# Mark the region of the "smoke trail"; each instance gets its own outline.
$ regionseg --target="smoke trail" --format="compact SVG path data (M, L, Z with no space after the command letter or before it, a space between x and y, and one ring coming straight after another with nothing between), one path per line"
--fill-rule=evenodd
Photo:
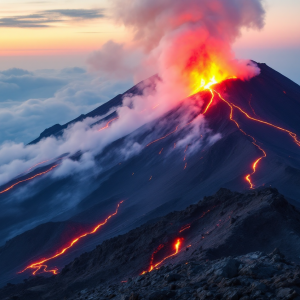
M99 131L108 122L101 122L94 125L100 118L84 120L69 127L60 138L51 137L43 140L35 145L26 146L22 144L6 143L0 147L0 184L7 182L19 173L42 161L55 158L67 153L71 155L77 152L84 153L79 160L65 159L62 163L53 173L53 177L61 177L90 169L99 172L99 166L95 166L95 157L108 145L114 141L130 134L145 124L153 121L162 116L175 107L191 95L206 88L209 84L213 84L234 76L246 80L258 74L259 70L255 64L249 61L237 61L230 46L240 35L243 28L261 29L264 24L264 11L261 0L137 0L113 0L113 9L112 14L115 21L133 32L135 39L127 44L119 45L111 41L89 57L88 63L92 69L105 73L109 76L120 78L132 74L136 81L158 74L140 85L141 93L130 94L124 97L122 106L116 109L118 119L111 123L107 129ZM135 144L130 140L129 145L134 145L133 151L127 151L128 146L124 145L124 151L120 150L126 158L136 154L143 149L143 145ZM182 117L178 120L179 125L187 123L186 118ZM202 134L195 129L195 134L188 139L193 140L195 135ZM199 118L199 123L204 122L204 118ZM202 100L198 97L199 107ZM189 142L185 139L183 143Z

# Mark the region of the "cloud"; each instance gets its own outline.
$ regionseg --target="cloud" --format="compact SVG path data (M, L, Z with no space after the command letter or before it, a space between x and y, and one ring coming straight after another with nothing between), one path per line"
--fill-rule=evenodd
M13 16L11 17L0 18L0 27L6 27L29 28L45 28L55 26L59 26L59 23L67 23L71 21L84 21L100 19L105 17L104 10L102 9L57 9L55 10L46 10L37 12L33 14Z
M95 71L106 75L110 78L127 78L134 75L137 71L140 65L143 55L140 51L129 48L127 48L122 44L115 43L114 41L107 41L100 50L96 51L90 55L87 61L91 71Z
M32 74L32 73L26 70L18 68L12 68L7 70L1 71L0 70L0 74L7 76L19 76L28 75Z
M60 78L51 77L37 76L31 73L27 73L23 70L15 70L2 71L2 77L0 74L0 102L9 101L21 101L26 99L35 98L48 98L53 96L55 92L67 84L67 80Z
M0 144L7 140L28 143L38 137L40 133L50 126L58 123L63 124L79 116L92 110L132 86L132 81L123 81L109 80L102 77L96 76L86 73L84 69L80 68L69 68L61 70L49 72L41 71L30 73L25 70L20 71L12 70L4 71L0 73L0 125L1 129L0 140Z
M199 147L204 143L198 136L205 135L207 143L215 143L221 136L217 134L212 136L206 125L204 116L198 115L202 105L201 96L195 92L207 80L212 83L216 79L234 76L246 80L259 73L259 69L248 61L237 61L230 47L240 34L242 28L259 28L263 27L264 11L260 0L230 0L226 1L216 0L147 0L143 1L127 0L114 0L114 17L116 22L135 32L135 41L129 45L110 42L104 45L101 49L90 56L89 61L90 68L96 71L96 75L74 72L67 85L57 91L54 96L46 99L29 99L16 106L5 103L9 108L0 111L0 127L8 131L6 124L12 119L14 129L19 121L18 131L28 135L28 128L34 129L32 125L51 120L53 125L57 119L69 118L69 114L82 113L87 109L106 101L109 94L117 92L127 81L113 81L112 78L121 78L133 76L138 80L154 74L159 74L144 81L135 92L124 97L122 106L115 109L118 117L106 130L99 131L107 122L89 118L71 125L59 138L49 137L34 145L26 146L22 143L4 143L0 148L0 185L35 164L47 159L54 159L66 153L70 156L48 176L54 180L74 175L78 182L76 188L80 187L83 179L102 171L101 156L103 149L115 141L124 138L124 142L115 150L119 159L129 159L132 155L136 155L159 134L174 131L174 127L180 132L186 133L179 146L191 143ZM134 139L138 132L144 132L144 140L137 143ZM12 88L20 81L11 81L3 79L3 84L13 84L5 88ZM74 204L72 195L64 195L70 208ZM75 161L69 158L76 153L81 153L81 157ZM32 194L41 187L33 183L31 187ZM194 93L193 102L184 100ZM63 71L64 76L73 70ZM63 16L56 11L53 15ZM167 117L173 112L172 119ZM187 125L194 117L195 121ZM153 128L160 128L153 133ZM76 177L80 173L86 175ZM24 201L23 197L17 201ZM100 157L100 162L95 159ZM6 121L1 124L2 119Z

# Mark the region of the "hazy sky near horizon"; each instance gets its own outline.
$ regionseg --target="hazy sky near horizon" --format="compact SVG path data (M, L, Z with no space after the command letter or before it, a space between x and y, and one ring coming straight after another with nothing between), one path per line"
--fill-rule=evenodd
M8 140L27 143L33 140L45 129L57 123L63 124L75 118L92 110L116 95L125 91L133 85L132 76L122 81L102 77L86 71L87 67L86 63L88 56L110 40L129 43L132 38L132 34L115 25L110 17L110 0L32 0L0 0L0 144ZM300 8L300 0L265 0L266 12L266 26L260 31L244 31L242 37L235 42L233 48L238 58L252 59L259 62L264 62L296 82L300 85L300 19L298 15Z
M32 70L45 68L84 67L87 56L92 52L98 49L108 40L113 40L117 42L130 41L131 33L113 24L109 16L110 0L87 0L83 2L78 0L41 0L37 1L25 0L1 0L0 7L0 70L16 67ZM248 58L267 63L300 84L300 60L297 55L300 51L300 19L298 15L300 11L300 0L265 0L265 6L267 11L265 28L260 31L244 31L242 37L235 43L234 47L237 57Z

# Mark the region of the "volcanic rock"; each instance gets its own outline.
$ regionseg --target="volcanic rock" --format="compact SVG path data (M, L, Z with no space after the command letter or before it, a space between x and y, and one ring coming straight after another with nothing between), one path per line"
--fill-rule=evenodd
M0 291L0 298L7 300L17 296L19 300L34 299L72 299L76 300L91 299L139 299L266 299L300 299L300 268L299 264L300 235L300 214L276 189L266 188L252 191L242 194L223 189L213 196L205 198L197 204L193 205L182 211L175 212L133 230L124 235L113 238L104 242L91 252L85 253L66 266L59 275L48 278L38 276L16 285L8 285ZM173 244L180 236L182 240L181 252L163 262L158 269L139 275L148 268L151 256L159 244L163 244L173 252ZM180 229L188 223L191 227L179 234ZM230 221L233 215L238 219L233 225ZM293 240L291 241L287 233L293 231ZM188 244L190 251L184 251Z

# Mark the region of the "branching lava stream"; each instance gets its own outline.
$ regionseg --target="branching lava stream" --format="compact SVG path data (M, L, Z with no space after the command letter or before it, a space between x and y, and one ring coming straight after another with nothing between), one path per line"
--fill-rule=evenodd
M182 243L182 239L178 238L176 241L175 245L174 243L174 248L175 252L163 258L162 260L155 264L153 264L154 256L157 252L163 248L163 245L161 245L157 248L153 254L152 253L150 265L148 271L144 271L140 274L142 275L148 272L150 272L155 269L159 267L164 261L172 257L177 255L179 253L181 244Z
M45 263L58 257L62 255L81 239L89 235L91 235L97 232L99 228L105 225L108 221L111 218L117 214L120 206L124 201L120 201L122 202L119 202L115 211L115 212L110 215L101 223L96 226L92 231L88 232L85 233L79 236L74 239L66 246L61 250L54 255L47 258L44 258L39 261L36 262L31 264L19 273L22 273L29 269L34 270L31 274L36 275L38 271L49 273L56 274L58 273L58 269L56 268L49 270L47 269L48 267Z

